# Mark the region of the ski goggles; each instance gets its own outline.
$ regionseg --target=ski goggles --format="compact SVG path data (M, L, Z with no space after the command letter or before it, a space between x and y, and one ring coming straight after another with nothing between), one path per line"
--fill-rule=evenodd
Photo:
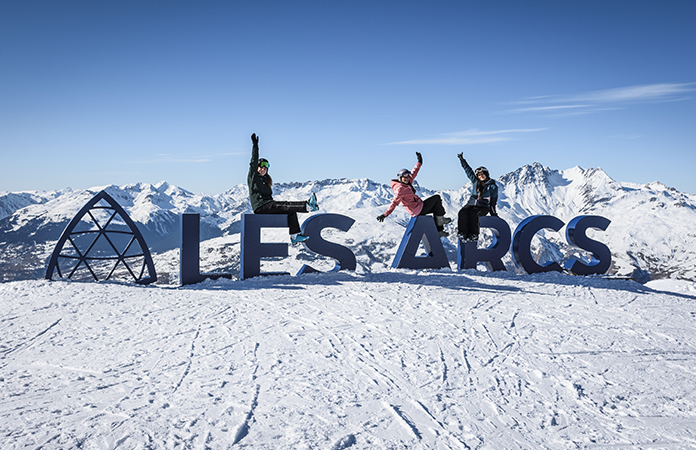
M267 161L262 161L257 165L260 167L267 168L267 170L270 166L270 163Z
M397 173L397 177L400 178L406 176L412 177L410 176L412 176L411 172L406 169L403 169Z

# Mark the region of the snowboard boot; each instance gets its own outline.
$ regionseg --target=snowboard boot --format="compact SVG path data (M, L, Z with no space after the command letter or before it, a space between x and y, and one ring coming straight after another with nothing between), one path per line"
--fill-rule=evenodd
M435 222L437 227L439 228L451 222L452 221L451 219L444 216L435 216Z
M307 212L314 212L318 210L319 209L317 199L315 193L312 193L309 200L307 202Z
M291 241L292 245L296 245L305 241L309 239L309 237L301 234L296 234L291 236Z

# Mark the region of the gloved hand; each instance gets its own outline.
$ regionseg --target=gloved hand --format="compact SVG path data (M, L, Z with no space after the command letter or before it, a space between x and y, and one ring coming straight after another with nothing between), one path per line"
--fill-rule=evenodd
M418 163L422 164L423 162L422 156L420 152L416 152L417 159Z
M386 218L384 214L382 214L378 216L377 219L379 222L383 222L385 219Z
M259 139L255 133L254 132L251 136L251 139L254 146L258 146Z
M494 217L498 217L498 212L497 214L496 206L495 205L491 205L489 214Z

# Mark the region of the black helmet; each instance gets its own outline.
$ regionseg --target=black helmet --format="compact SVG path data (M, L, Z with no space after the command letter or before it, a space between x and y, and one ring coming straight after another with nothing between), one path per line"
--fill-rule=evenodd
M270 164L267 159L263 158L260 158L258 162L258 166L261 167L266 167L267 169L270 168Z
M486 176L488 178L490 178L489 172L487 168L483 166L476 168L474 172L477 177L479 173L483 172Z

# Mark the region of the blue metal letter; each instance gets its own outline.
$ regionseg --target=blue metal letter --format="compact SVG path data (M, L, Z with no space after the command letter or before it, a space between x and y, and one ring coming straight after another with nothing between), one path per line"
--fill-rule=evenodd
M355 221L351 218L343 215L337 214L324 213L315 215L304 221L301 228L302 234L310 238L304 244L309 250L321 255L330 257L337 260L335 267L330 271L349 270L356 270L356 259L354 254L349 248L324 240L321 235L321 231L325 228L335 228L345 232L349 230ZM297 275L305 273L314 273L319 271L305 264L298 272Z
M600 216L583 215L575 218L570 221L566 229L566 239L569 244L587 251L592 252L591 262L586 265L575 258L571 258L564 264L565 268L578 275L601 274L606 273L610 266L611 262L611 250L605 245L591 239L586 236L586 229L591 228L599 229L605 231L611 222L610 220Z
M232 279L231 274L220 273L210 274L200 274L200 214L182 214L180 253L180 282L181 286L199 283L207 278L215 279L222 278Z
M534 259L531 254L531 240L537 232L543 229L550 229L557 231L563 227L564 223L556 217L543 215L536 215L528 218L522 221L517 227L512 239L511 251L513 260L516 266L528 274L552 271L556 271L560 272L564 269L557 263L552 261L540 266Z
M511 243L511 231L507 223L499 217L489 216L484 216L479 218L481 228L490 228L493 234L493 241L491 245L484 249L477 249L477 242L468 242L464 244L459 240L457 266L457 270L466 269L475 269L478 262L484 262L489 271L493 271L506 270L501 258L507 253Z
M288 228L287 217L285 214L243 214L241 224L241 252L240 279L245 279L261 275L260 266L260 259L263 257L288 257L288 247L286 243L260 243L261 228ZM274 275L282 274L275 272ZM263 273L266 275L272 274L270 273Z
M413 217L410 221L401 242L396 255L392 263L392 268L425 269L429 269L449 268L449 262L436 227L432 216L427 215ZM421 241L422 240L428 256L424 257L417 257L416 252Z

